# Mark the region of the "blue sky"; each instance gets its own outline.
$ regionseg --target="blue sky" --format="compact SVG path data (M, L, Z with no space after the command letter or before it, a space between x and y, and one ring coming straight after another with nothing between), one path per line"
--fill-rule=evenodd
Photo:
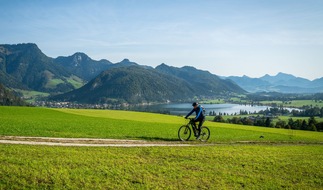
M13 44L27 42L35 42L45 54L54 58L60 55L70 55L76 52L84 52L94 59L107 59L113 62L118 62L125 58L143 65L157 66L162 63L179 67L187 65L196 67L223 76L242 76L259 77L266 74L275 75L279 72L283 72L310 79L323 78L323 0L202 0L198 1L194 0L83 0L0 0L1 5L0 18L0 44Z

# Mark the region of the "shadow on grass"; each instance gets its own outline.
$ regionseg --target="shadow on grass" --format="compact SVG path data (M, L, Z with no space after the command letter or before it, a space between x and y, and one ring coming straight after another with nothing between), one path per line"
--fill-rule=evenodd
M155 137L151 137L142 136L138 137L134 137L136 138L149 141L167 141L171 142L171 141L175 142L173 141L181 141L177 138L169 138Z

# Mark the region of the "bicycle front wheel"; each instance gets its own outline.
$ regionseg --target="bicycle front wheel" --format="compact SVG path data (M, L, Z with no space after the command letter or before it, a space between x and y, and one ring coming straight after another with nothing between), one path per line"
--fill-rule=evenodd
M184 125L180 127L178 131L178 136L181 141L188 141L191 135L191 130L188 125Z
M210 131L208 127L204 126L202 126L201 129L201 131L200 135L199 140L204 142L208 140L210 136Z

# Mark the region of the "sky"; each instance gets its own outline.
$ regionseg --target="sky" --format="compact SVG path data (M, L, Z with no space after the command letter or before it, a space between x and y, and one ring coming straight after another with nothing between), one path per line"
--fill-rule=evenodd
M68 56L78 52L84 52L94 60L107 59L115 63L127 58L142 65L156 66L162 63L176 67L191 66L204 70L220 76L239 76L260 77L266 74L276 75L279 71L312 80L323 77L323 0L317 0L154 0L27 0L0 0L1 7L0 16L0 44L35 43L47 55L54 58L58 56Z

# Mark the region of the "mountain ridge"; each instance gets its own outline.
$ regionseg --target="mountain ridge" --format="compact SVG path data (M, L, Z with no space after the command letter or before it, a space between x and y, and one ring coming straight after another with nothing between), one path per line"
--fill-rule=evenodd
M108 60L102 59L98 61L92 59L87 55L81 52L77 52L70 56L60 56L54 59L55 63L60 65L65 68L71 73L85 80L90 80L102 72L102 71L107 69L112 63Z
M199 70L193 67L189 66L185 66L181 68L173 67L174 66L169 66L163 63L155 68L157 70L163 73L170 74L182 79L193 84L195 87L196 91L200 92L200 93L205 95L210 96L214 95L217 91L218 93L225 92L235 89L234 90L235 92L240 93L245 93L246 91L242 89L237 85L228 80L224 80L208 71Z
M217 95L223 95L226 93L240 93L245 91L231 82L226 83L226 81L218 78L218 77L208 72L210 78L203 82L199 81L200 78L188 80L187 77L192 77L184 74L188 69L196 72L205 74L207 72L190 67L181 68L171 67L163 64L159 67L154 68L138 65L133 65L125 67L116 67L104 71L98 76L82 87L71 92L53 97L52 100L67 101L73 101L85 103L92 103L96 102L105 103L128 103L133 104L140 103L163 102L175 102L190 101L197 97L214 97ZM168 68L171 71L178 71L181 77L175 75L169 72L164 72L160 67ZM214 81L214 77L218 79L218 81ZM203 90L205 86L209 87ZM219 88L224 86L227 88ZM194 77L194 73L188 72L193 74Z
M155 100L166 101L168 99L181 100L181 98L173 98L170 91L182 88L182 99L192 98L189 94L195 97L211 98L220 95L222 96L231 93L238 93L255 92L268 91L288 93L314 93L323 91L323 77L312 81L303 78L280 72L275 76L265 75L259 78L251 78L247 76L239 77L220 77L207 71L201 70L191 66L185 66L180 68L166 65L164 62L154 68L149 66L141 65L126 58L119 62L113 63L106 59L96 60L92 59L86 54L82 52L77 52L69 56L59 56L55 58L48 57L40 50L36 44L31 43L10 45L8 44L0 45L0 82L10 88L14 88L28 90L32 90L51 93L52 95L72 92L81 87L87 82L95 79L110 70L126 72L138 83L133 84L139 92L141 88L138 84L145 84L146 88L157 86L165 91L159 100L155 95ZM138 72L124 71L131 67L141 68L143 73L146 73L147 77ZM122 92L124 97L120 97L120 100L135 102L136 98L127 98L126 92ZM120 79L114 78L115 81L125 81L124 76L113 73ZM145 102L155 101L146 97L136 99ZM146 81L138 78L150 80L154 80L154 77L167 82ZM182 86L177 86L167 79L170 79L179 82ZM131 92L132 87L128 85L129 90L128 94L134 93L138 95L138 92ZM154 91L146 90L150 94ZM116 99L119 97L115 96L111 99ZM164 86L170 85L170 89ZM106 81L111 85L110 81ZM89 93L88 96L93 96Z
M9 87L46 92L56 93L59 92L64 92L72 90L76 87L72 84L78 83L73 78L73 76L62 67L58 65L53 62L53 58L48 57L40 50L36 44L30 43L25 44L6 45L0 45L0 82Z
M258 78L252 78L245 75L241 77L236 76L224 77L225 78L230 79L237 83L240 86L250 92L257 92L266 91L270 92L293 93L318 93L323 92L323 77L317 79L311 80L304 78L295 76L291 74L287 74L282 72L280 72L273 76L267 74Z
M190 98L190 94L194 93L193 89L190 89L184 80L178 80L177 78L164 74L152 69L134 65L127 67L115 67L102 72L101 74L79 89L67 93L53 97L54 100L69 101L75 101L85 103L116 103L114 102L123 103L164 102L182 99L182 100Z

